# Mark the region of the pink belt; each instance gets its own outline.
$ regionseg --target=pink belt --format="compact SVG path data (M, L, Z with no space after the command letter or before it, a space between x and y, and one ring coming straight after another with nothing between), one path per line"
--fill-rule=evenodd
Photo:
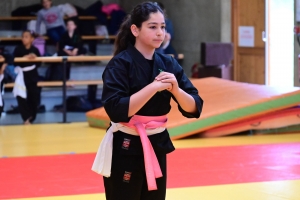
M109 153L107 153L107 148L111 148L112 144L112 132L119 130L123 131L120 125L136 130L136 132L140 137L143 149L146 175L147 180L148 190L157 190L156 179L163 176L156 156L153 148L148 137L147 133L149 130L156 129L160 127L165 127L167 120L167 116L144 116L134 115L128 123L122 123L118 124L112 123L112 127L108 130L100 146L98 151L93 165L92 170L105 176L109 177L110 173L104 173L106 167L107 172L107 167L101 162L105 162L107 155L112 155ZM125 131L124 132L131 134L133 134ZM111 166L109 165L109 171Z

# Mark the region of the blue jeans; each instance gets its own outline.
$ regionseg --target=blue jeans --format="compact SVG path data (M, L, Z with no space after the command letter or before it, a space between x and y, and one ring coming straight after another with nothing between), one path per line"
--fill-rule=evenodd
M17 75L14 70L15 66L13 65L7 65L4 72L5 76L7 76L13 81L14 81Z
M66 31L64 27L62 26L58 26L60 27L51 28L47 30L47 35L52 41L56 43L59 42L61 37L65 32Z

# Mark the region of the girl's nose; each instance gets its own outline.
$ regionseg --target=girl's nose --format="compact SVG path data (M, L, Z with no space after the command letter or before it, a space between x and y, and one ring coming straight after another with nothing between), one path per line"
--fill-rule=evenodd
M159 36L163 35L164 31L163 29L159 29L157 33L157 36Z

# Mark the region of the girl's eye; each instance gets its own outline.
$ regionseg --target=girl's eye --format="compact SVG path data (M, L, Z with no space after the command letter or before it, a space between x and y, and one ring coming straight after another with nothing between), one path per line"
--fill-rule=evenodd
M165 26L160 27L163 29L165 29Z
M155 29L157 27L155 26L151 26L150 29Z

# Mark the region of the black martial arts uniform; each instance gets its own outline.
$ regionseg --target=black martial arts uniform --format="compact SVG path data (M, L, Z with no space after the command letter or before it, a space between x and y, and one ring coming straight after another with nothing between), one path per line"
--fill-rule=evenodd
M37 86L38 78L38 73L37 68L39 64L40 63L29 62L26 62L22 63L15 63L15 66L19 66L22 68L28 67L29 66L36 65L35 69L31 70L32 71L23 72L24 76L24 81L26 88L27 94L27 98L25 99L19 96L17 96L17 101L21 116L24 122L29 119L30 123L34 121L36 117L37 111L40 101L40 97L41 89ZM14 53L14 57L22 57L31 53L33 53L37 56L39 57L40 55L39 51L36 47L32 46L28 49L26 49L24 45L20 45L15 48Z
M72 50L76 48L78 49L77 55L82 55L86 54L86 50L83 46L83 42L82 41L81 36L76 30L71 38L68 33L69 32L65 32L62 36L59 43L59 49L58 56L70 56L63 50L65 49ZM68 62L66 68L66 79L68 80L70 79L70 75L71 63ZM60 69L62 69L61 66Z
M4 58L4 62L0 63L0 70L2 70L3 64L12 65L13 65L14 61L14 57L8 52L6 52L4 47L0 47L0 55ZM4 82L4 78L0 83L0 95L2 95L3 86ZM0 106L0 118L3 111L4 105L4 101L2 98L2 102L3 106Z
M137 92L152 82L157 75L162 71L173 73L177 79L179 87L192 96L196 103L197 109L197 113L189 113L185 111L178 105L179 110L185 117L198 119L202 110L203 100L199 97L197 89L192 84L177 61L170 56L157 53L154 54L153 61L147 61L139 51L130 44L127 49L114 57L108 64L103 74L103 87L102 100L106 111L112 122L129 122L128 112L130 96ZM164 200L166 191L166 154L174 151L174 147L169 137L168 131L166 130L160 133L149 136L151 142L159 162L164 177L156 179L158 190L152 191L148 191L145 172L143 152L142 145L139 136L135 136L118 131L114 133L113 144L113 150L111 176L108 178L104 178L105 191L107 200ZM155 94L136 114L144 116L160 116L165 115L171 110L170 101L172 97L176 100L169 91L165 90Z

